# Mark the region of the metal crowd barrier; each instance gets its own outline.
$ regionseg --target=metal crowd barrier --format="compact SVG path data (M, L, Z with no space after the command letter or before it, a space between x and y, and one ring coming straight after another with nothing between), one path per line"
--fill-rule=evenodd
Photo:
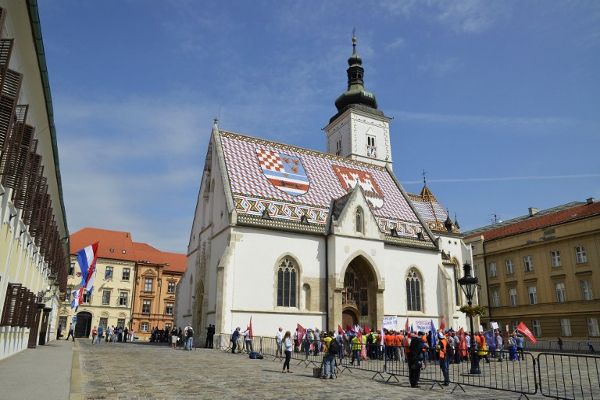
M538 360L538 369L540 385L540 391L543 396L559 399L600 399L600 357L590 356L569 355L550 353L540 353L537 358Z
M448 368L452 393L459 389L466 393L464 386L472 386L517 393L521 395L533 395L540 391L543 396L559 399L600 399L600 357L549 353L540 353L536 358L529 352L518 353L518 360L506 350L488 354L489 363L484 356L479 356L479 374L471 374L471 361L466 357L453 356ZM352 362L351 343L344 342L342 350L336 357L336 374L360 370L373 373L372 379L379 378L388 382L392 379L398 380L399 376L409 378L409 369L406 360L404 347L372 345L367 345L367 359ZM323 359L322 342L315 342L307 350L306 341L295 347L290 359L298 365L317 368L322 366ZM421 385L431 383L431 388L441 385L445 380L436 354L430 351L428 361L424 361L420 376ZM284 348L281 357L277 357L277 345L274 337L254 337L252 348L266 359L282 362L285 358ZM230 335L214 335L214 348L226 351L231 351Z

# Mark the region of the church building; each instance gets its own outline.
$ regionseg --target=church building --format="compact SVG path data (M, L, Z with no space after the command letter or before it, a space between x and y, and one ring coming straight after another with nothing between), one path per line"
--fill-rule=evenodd
M348 60L348 89L335 100L337 112L326 127L327 153L220 130L215 119L207 152L188 249L188 267L179 284L176 303L176 325L190 324L201 334L213 323L217 333L230 333L237 327L245 328L252 319L254 335L273 336L280 326L293 332L298 323L304 327L332 330L339 326L367 326L371 329L380 329L382 325L402 330L407 320L416 329L429 330L432 321L437 328L444 317L446 329L467 327L464 316L458 309L465 302L457 282L463 263L472 261L470 249L464 245L458 224L454 222L425 184L420 194L407 193L392 171L392 151L389 128L390 120L378 107L375 95L364 88L364 70L353 39L353 53Z

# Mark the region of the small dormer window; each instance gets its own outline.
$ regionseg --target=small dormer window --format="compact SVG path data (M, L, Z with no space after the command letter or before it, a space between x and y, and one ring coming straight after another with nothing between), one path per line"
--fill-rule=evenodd
M115 249L114 251L114 248L110 248L110 252L113 253L114 253Z
M126 254L126 250L123 249L122 252L124 254Z
M362 207L361 209L360 207L356 209L355 219L356 227L356 232L359 233L363 233L363 214Z

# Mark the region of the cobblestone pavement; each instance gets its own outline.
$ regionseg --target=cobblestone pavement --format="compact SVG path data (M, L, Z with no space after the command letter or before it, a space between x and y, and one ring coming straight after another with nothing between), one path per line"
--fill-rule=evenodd
M467 396L476 399L518 399L519 394L466 386L462 388L455 385L444 387L423 382L419 388L410 388L407 377L399 377L399 382L391 380L389 384L379 378L372 379L373 373L363 371L345 371L332 381L312 378L312 368L291 360L291 374L281 373L282 363L278 360L273 361L271 357L260 360L250 360L247 355L233 354L213 349L196 349L192 351L174 350L166 345L139 343L104 343L92 346L89 340L77 340L76 350L80 361L78 373L73 375L78 382L72 382L72 387L79 387L77 395L72 393L71 399L245 399L331 399L364 398L387 399L463 399ZM528 399L543 399L540 395L528 395Z

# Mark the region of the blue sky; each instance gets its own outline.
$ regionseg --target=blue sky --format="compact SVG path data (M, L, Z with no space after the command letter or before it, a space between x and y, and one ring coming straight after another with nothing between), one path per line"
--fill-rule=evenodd
M333 101L347 88L346 61L351 54L352 29L356 27L357 52L363 59L366 89L375 93L381 110L393 120L390 127L395 172L407 191L417 193L422 189L422 170L427 171L427 185L453 217L455 212L463 231L489 224L494 214L504 220L526 214L528 207L547 208L592 197L600 200L600 30L600 2L594 1L356 1L116 1L44 0L39 6L53 100L67 217L71 234L84 227L129 231L135 241L147 243L163 251L186 252L206 151L214 116L219 116L219 128L325 152L325 126L336 111Z

